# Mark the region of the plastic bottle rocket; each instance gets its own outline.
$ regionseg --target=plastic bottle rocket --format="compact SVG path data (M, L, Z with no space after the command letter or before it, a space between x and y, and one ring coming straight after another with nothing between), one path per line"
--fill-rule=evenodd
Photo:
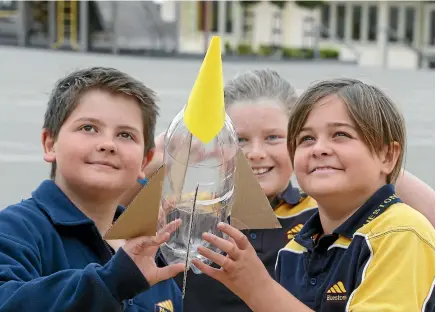
M224 221L241 230L282 228L266 196L253 173L251 166L238 146L236 133L229 118L225 112L222 67L219 37L213 37L188 101L184 108L174 119L166 132L164 158L164 164L149 179L147 183L138 193L122 214L104 235L107 240L134 238L140 236L154 236L161 227L175 219L182 218L182 224L170 237L166 244L161 245L160 252L168 264L181 263L186 264L184 278L183 297L186 283L187 271L189 267L196 273L201 272L192 265L191 261L194 257L207 264L211 262L198 254L197 249L201 245L219 252L214 246L210 246L201 238L204 231L223 237L223 233L217 230L217 223Z
M191 268L196 274L201 272L190 263L194 257L209 265L210 261L198 254L197 247L204 246L218 252L215 247L211 246L202 239L202 233L209 232L223 238L223 233L217 230L217 224L222 221L229 222L239 230L250 229L265 229L282 228L266 196L253 173L251 166L238 146L236 133L229 118L225 112L222 67L219 37L213 37L186 105L173 120L166 133L164 157L164 164L149 179L147 183L138 193L127 208L104 235L105 240L129 239L141 236L154 236L162 226L178 218L182 219L182 224L170 237L166 244L161 245L160 252L168 264L185 263L185 268L182 298L185 294L187 269Z
M180 228L172 234L167 243L161 246L161 253L168 264L183 262L188 264L196 274L201 272L191 264L191 259L196 258L210 265L210 261L197 253L197 247L205 246L215 251L219 251L205 242L202 238L202 233L209 232L221 237L223 233L217 230L217 223L222 222L228 222L231 211L235 182L236 155L238 148L237 137L231 122L225 111L220 37L213 37L186 105L173 120L166 132L165 143L164 162L166 167L161 199L165 223L169 223L179 217L182 221Z

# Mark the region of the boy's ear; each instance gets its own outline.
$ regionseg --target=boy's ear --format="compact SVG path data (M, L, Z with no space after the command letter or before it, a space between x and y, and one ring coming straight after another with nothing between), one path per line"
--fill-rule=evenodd
M152 160L155 153L155 148L151 148L147 154L145 155L144 156L141 167L141 171L138 177L141 179L144 179L145 177L144 169L151 161Z
M43 157L45 161L49 163L54 163L56 160L54 144L55 146L55 140L48 129L43 129L41 136L41 139L44 151L44 155Z
M381 156L382 166L382 170L384 174L388 175L392 172L396 165L398 161L401 152L401 148L399 143L394 141L390 145L386 145L383 150Z

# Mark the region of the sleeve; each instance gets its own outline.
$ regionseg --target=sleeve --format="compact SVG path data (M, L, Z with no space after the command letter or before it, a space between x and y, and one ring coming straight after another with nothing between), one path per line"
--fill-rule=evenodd
M47 276L40 276L41 266L39 254L32 246L16 240L4 234L0 234L0 311L33 311L91 311L95 312L102 311L122 311L122 301L148 289L149 285L133 261L121 248L106 265L90 264L83 269L71 269L59 271Z
M374 312L378 311L391 312L434 311L434 296L435 260L434 239L430 230L425 235L409 228L403 228L372 236L366 236L364 245L365 253L370 255L362 266L361 283L350 296L346 311L355 312Z

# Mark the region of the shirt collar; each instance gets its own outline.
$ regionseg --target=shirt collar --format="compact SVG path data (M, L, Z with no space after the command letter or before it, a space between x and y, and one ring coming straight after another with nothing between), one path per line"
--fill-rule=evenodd
M280 194L276 196L270 201L271 205L273 208L278 206L282 203L285 202L293 206L297 205L301 201L303 197L299 189L293 187L291 182L290 181L286 189Z
M382 187L372 196L351 216L342 224L332 232L333 234L340 235L351 239L356 231L363 226L380 215L391 205L395 203L402 202L396 194L394 186L391 184L387 184ZM306 247L311 246L312 244L312 237L316 234L322 233L322 226L320 221L319 212L317 212L311 216L295 239L299 243Z
M44 211L55 225L74 226L85 224L94 224L94 222L90 219L72 203L62 190L51 180L45 180L40 185L32 194L32 197L36 202L39 208ZM119 205L113 219L115 220L120 216L125 209L125 208Z

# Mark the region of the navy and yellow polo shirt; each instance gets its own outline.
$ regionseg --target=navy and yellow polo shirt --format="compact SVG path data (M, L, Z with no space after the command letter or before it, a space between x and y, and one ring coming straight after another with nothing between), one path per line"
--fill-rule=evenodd
M309 307L317 311L371 311L405 312L414 311L434 311L435 303L434 283L435 275L435 264L434 231L432 226L426 218L414 209L402 203L396 194L393 185L386 185L381 188L357 211L331 234L322 235L322 228L318 212L311 217L297 236L279 253L276 269L278 282L297 298Z
M304 223L317 211L317 204L315 200L297 188L295 188L290 184L284 192L271 201L271 206L274 207L274 211L281 224L283 230L285 230L285 241L282 247L292 239L293 239L295 235L299 233L303 227Z
M274 270L277 257L279 250L285 246L302 227L309 217L317 210L315 201L290 184L288 188L279 196L271 201L271 206L276 208L275 211L282 226L282 229L252 230L247 230L241 231L246 235L256 251L259 257L271 275L274 276ZM190 270L188 273L185 298L183 299L184 311L233 312L247 312L251 311L245 303L222 284L204 274L196 275ZM179 286L182 287L183 281L183 274L179 274L175 279ZM212 267L217 267L214 263Z

